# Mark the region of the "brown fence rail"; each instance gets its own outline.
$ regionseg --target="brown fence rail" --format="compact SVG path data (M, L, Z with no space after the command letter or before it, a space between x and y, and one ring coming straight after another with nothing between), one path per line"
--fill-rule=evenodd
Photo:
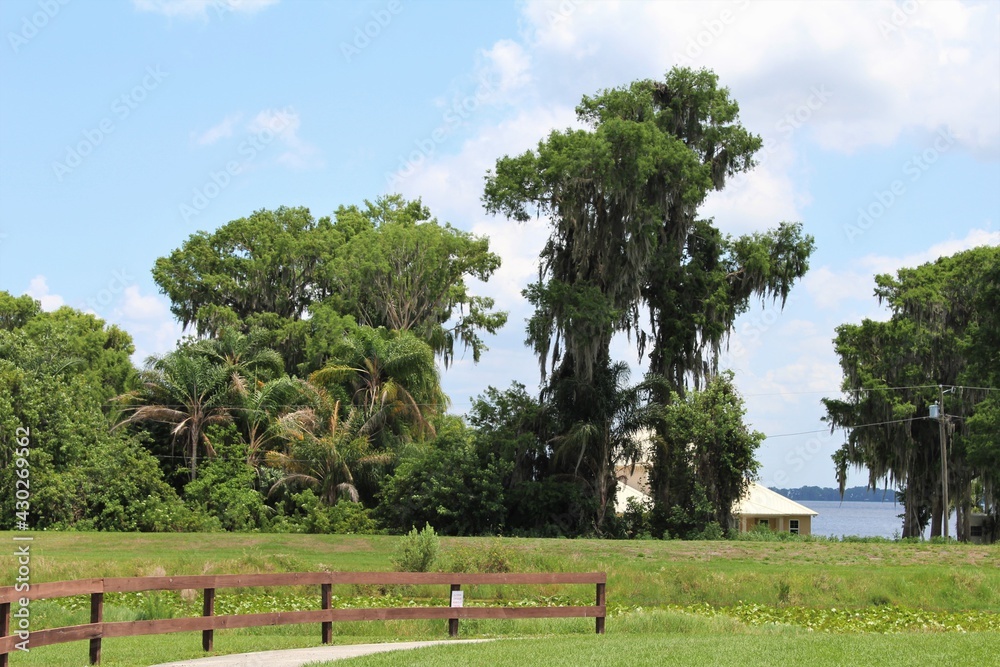
M334 621L448 619L449 636L457 636L459 619L594 618L596 633L604 634L606 609L606 573L517 573L501 574L365 572L316 572L301 573L112 578L101 578L33 584L28 591L18 592L14 586L0 587L0 667L8 667L9 655L27 638L29 648L74 641L90 640L90 664L100 664L102 638L135 636L201 630L203 651L212 651L215 630L291 624L320 623L322 643L331 643ZM592 606L526 607L428 607L332 609L332 585L448 585L451 591L460 591L462 585L484 585L596 584L596 603ZM203 589L203 615L199 617L123 622L103 622L104 593L174 590ZM214 610L216 589L249 587L300 586L317 584L320 588L320 610L216 616ZM25 635L16 611L12 619L11 606L23 609L22 600L34 601L87 594L91 599L90 624L33 631Z

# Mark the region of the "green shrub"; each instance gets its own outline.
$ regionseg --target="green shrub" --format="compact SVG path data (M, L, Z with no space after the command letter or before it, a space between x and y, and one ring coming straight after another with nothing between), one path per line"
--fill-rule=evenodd
M144 595L136 615L136 620L140 621L175 618L176 613L174 601L165 592L157 591L153 591Z
M316 534L377 534L381 532L378 523L372 516L372 512L359 503L341 499L335 506L324 505L310 488L292 496L297 508L296 514L288 522L299 527L300 531Z
M693 540L720 540L725 539L725 534L720 525L716 521L711 521L700 531L692 531L688 537Z
M396 570L406 572L428 572L436 560L440 548L439 539L432 526L426 523L424 528L419 533L415 527L406 535L402 537L400 543L391 559Z
M264 504L263 496L255 489L256 473L246 461L245 446L237 442L231 444L223 441L222 434L235 438L231 426L214 431L217 455L214 459L205 459L203 465L199 467L198 478L184 486L184 499L193 510L216 518L225 531L250 531L268 528L268 513L272 510Z
M510 466L496 460L491 456L482 459L473 445L471 432L458 418L447 418L437 424L437 435L433 441L412 445L393 474L384 484L379 511L387 525L404 530L409 526L432 522L443 535L475 535L494 534L502 530L505 512L503 478Z
M624 537L631 539L650 539L652 527L651 522L651 514L652 504L651 499L641 503L634 498L629 498L626 503L626 508L621 517L620 522Z
M484 548L479 545L466 546L460 547L449 553L449 561L446 569L451 572L500 573L512 572L522 569L523 563L517 552L502 537L497 537Z

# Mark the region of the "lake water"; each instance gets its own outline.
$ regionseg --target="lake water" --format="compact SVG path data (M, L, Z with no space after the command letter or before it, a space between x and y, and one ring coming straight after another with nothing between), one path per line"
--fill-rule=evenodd
M812 534L838 537L846 535L893 538L902 534L902 521L899 517L903 512L903 506L892 502L828 501L807 501L803 500L802 504L820 514L813 518ZM949 530L950 536L955 537L955 517L953 513ZM929 527L925 532L925 537L929 536Z

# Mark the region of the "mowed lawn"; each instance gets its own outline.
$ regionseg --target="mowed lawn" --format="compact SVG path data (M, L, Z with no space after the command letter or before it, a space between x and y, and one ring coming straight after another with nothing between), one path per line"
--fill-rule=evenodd
M915 665L998 665L998 635L994 633L936 636L906 634L888 635L818 635L759 633L747 636L610 635L603 637L556 637L500 640L482 644L428 647L412 651L399 651L317 664L333 667L480 667L486 665L501 665L563 667L660 667L664 666L765 667L852 667L864 665L883 667L911 667Z
M797 665L914 664L913 660L998 664L994 648L1000 645L1000 632L962 632L964 615L988 619L1000 608L1000 547L918 543L612 541L474 538L443 538L439 566L446 569L472 552L497 551L517 571L605 571L609 574L607 635L594 636L592 620L462 621L460 637L519 638L472 646L449 646L401 655L372 656L349 664L369 665L422 664L614 665L669 664ZM41 532L31 534L31 579L37 582L93 577L333 570L388 571L398 537L265 534L121 534ZM951 616L949 627L909 623L906 632L880 634L853 630L830 632L810 630L794 618L836 609L863 612L898 608ZM103 664L111 667L144 665L202 656L199 633L104 640ZM216 631L215 654L319 645L319 625ZM446 623L437 620L334 624L334 643L379 642L446 638ZM593 586L476 586L467 589L467 603L593 603ZM12 655L11 665L75 666L86 664L87 642L74 642ZM318 591L254 590L219 592L252 602L254 611L291 609L294 601L318 609ZM65 610L56 601L35 603L34 629L86 622L86 609ZM171 600L107 601L107 620L156 617ZM388 591L398 603L443 604L447 588L413 587ZM791 623L736 615L732 606L760 605L771 614L790 612ZM335 594L348 604L356 596L378 596L384 590L335 586ZM0 555L0 586L14 583L15 558ZM194 613L175 609L166 616ZM0 533L11 545L13 533ZM187 610L201 603L189 599Z

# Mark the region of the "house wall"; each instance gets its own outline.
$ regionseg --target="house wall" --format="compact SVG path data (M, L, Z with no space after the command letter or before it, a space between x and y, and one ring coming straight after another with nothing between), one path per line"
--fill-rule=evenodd
M648 481L648 468L645 464L639 463L633 469L632 466L619 466L616 470L616 478L624 484L645 494L649 495L650 491Z
M811 534L811 515L799 516L762 517L750 515L745 516L741 515L739 522L739 531L744 532L752 530L761 522L766 521L770 530L778 532L788 532L790 528L790 520L799 520L799 535L807 535Z

